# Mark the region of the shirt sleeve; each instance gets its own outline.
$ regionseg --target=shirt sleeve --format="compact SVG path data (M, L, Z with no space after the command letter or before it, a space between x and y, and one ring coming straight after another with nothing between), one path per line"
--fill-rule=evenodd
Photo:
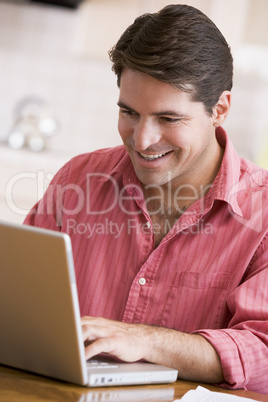
M226 383L221 385L231 388L243 388L249 390L258 390L259 392L268 393L268 293L267 289L268 279L268 265L267 261L268 253L267 247L268 239L267 233L255 254L252 261L247 274L241 285L232 292L228 299L228 306L232 316L228 328L216 330L205 330L195 331L206 338L214 347L219 354Z
M63 210L64 197L67 187L68 187L67 182L68 174L70 167L70 161L60 169L56 174L50 183L44 195L32 208L27 215L23 223L28 225L35 226L57 231L61 231L61 226Z

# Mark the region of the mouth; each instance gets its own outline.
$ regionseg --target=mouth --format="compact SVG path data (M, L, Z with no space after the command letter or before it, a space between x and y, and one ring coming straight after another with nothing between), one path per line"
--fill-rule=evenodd
M165 156L171 152L172 151L167 151L169 152L161 153L153 155L144 154L139 152L139 155L144 159L147 161L153 161L157 159L159 159Z

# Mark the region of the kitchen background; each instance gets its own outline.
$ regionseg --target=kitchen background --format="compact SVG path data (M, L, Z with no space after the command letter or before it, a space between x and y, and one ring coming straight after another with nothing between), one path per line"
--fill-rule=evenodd
M43 194L55 172L74 155L99 148L117 145L121 143L117 130L117 101L118 91L107 53L127 26L142 12L155 12L172 1L161 0L83 0L76 9L21 0L0 0L0 193L0 219L15 222L22 222L28 210ZM235 62L235 76L233 94L232 110L224 126L236 147L239 154L268 169L268 0L185 0L181 3L197 7L207 14L218 26L231 46Z

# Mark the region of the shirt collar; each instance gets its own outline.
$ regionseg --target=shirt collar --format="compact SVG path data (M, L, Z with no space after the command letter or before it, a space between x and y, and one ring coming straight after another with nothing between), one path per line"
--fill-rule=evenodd
M221 200L227 202L235 213L241 216L243 216L241 209L239 205L237 196L240 190L240 184L239 182L241 170L241 160L234 148L231 141L222 127L218 127L216 130L216 137L218 142L223 149L224 147L224 153L220 169L207 196L207 201Z
M115 165L111 170L109 174L111 176L118 179L119 181L121 178L123 186L126 186L127 190L129 190L131 186L136 187L141 187L140 183L135 173L135 171L133 165L129 156L124 146L123 145L116 147L119 152L120 152L120 156L117 163ZM105 175L99 179L100 181L105 182L109 180L109 176Z
M205 199L207 205L212 204L216 199L224 201L228 203L232 209L234 213L243 216L241 209L238 203L238 199L237 195L241 189L240 188L239 177L240 179L241 160L234 148L231 141L222 127L218 127L216 130L216 138L221 147L224 148L224 153L220 169ZM113 177L119 176L117 178L121 177L122 185L126 187L127 192L133 195L137 192L137 188L140 195L141 185L135 173L135 171L129 156L124 146L119 146L118 149L122 151L122 155L117 164L113 168L110 173ZM109 179L104 177L99 180L105 181Z

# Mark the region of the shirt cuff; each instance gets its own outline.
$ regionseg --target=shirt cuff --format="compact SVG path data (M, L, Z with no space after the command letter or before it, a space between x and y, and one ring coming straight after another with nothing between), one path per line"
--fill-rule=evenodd
M226 388L233 389L241 388L245 389L249 379L247 375L250 369L247 359L247 353L242 353L245 346L243 343L245 336L240 332L239 336L236 335L238 331L230 329L226 330L206 330L194 331L195 334L201 335L209 341L215 349L220 357L225 383L216 384Z

